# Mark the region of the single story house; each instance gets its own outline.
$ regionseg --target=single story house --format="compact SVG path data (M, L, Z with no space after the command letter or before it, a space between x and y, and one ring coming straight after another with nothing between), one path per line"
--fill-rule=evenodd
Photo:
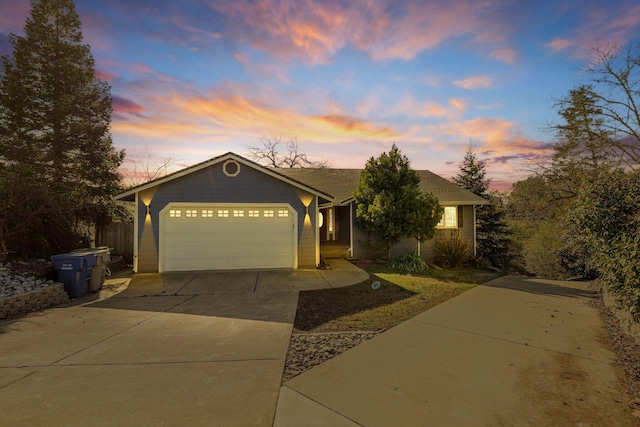
M352 194L357 185L360 169L270 169L230 152L136 187L115 196L115 200L134 202L134 272L142 272L282 268L315 268L320 262L321 249L326 245L342 245L352 257L363 257L367 255L364 243L368 234L359 229L355 220L355 205ZM437 196L445 212L438 231L449 236L452 232L469 241L475 251L475 207L488 201L428 171L417 171L421 179L421 187ZM405 239L393 248L394 254L416 251L415 239ZM422 256L429 261L434 258L434 240L421 245Z

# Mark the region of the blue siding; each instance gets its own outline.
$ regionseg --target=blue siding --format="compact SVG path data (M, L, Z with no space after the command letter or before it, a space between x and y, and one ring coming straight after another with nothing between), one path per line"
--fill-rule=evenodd
M138 252L138 259L139 271L157 271L158 265L157 255L159 251L159 214L170 202L187 203L267 203L272 204L287 203L298 212L298 243L302 243L301 236L304 226L306 209L298 194L299 190L285 182L245 165L241 163L239 174L234 177L227 176L223 171L223 163L219 163L165 183L159 186L150 203L151 215L151 225L155 242L155 260L148 259L150 254ZM140 201L138 218L139 230L138 236L139 242L143 235L145 226L146 208ZM313 255L306 253L309 249L300 247L298 256L300 266L309 267L308 260L315 259L315 246ZM313 201L308 212L314 212L317 198L313 196ZM312 214L311 218L313 230L316 230L316 220Z

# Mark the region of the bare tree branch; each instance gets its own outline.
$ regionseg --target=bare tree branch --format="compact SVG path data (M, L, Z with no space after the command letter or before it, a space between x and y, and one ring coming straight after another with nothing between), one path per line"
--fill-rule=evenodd
M594 50L596 61L586 71L591 76L594 83L592 94L595 105L600 111L601 128L606 133L597 135L604 149L615 155L619 155L627 166L633 169L640 167L640 44L633 44L624 49L614 45L596 46Z
M300 152L297 137L292 137L283 143L287 153L281 153L280 148L283 141L281 136L275 136L271 137L260 137L260 145L251 145L247 146L249 158L268 167L275 168L325 168L330 166L329 160L310 160L306 154Z
M127 186L133 187L151 181L158 179L168 174L171 168L177 161L174 157L160 157L152 154L147 150L146 158L140 160L132 158L128 158L126 162L130 165L124 174L125 176L124 180Z

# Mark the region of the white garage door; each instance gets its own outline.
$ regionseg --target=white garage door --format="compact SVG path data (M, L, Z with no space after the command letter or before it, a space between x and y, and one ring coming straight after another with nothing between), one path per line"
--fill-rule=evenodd
M160 227L161 237L160 252L161 271L178 271L267 268L290 268L295 266L296 225L294 212L289 206L271 206L265 205L239 206L199 205L197 206L170 206L163 211Z

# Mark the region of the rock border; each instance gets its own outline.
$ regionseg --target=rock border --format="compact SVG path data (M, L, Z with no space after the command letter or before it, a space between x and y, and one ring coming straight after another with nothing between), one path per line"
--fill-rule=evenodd
M359 331L355 332L304 333L296 333L292 334L290 341L286 359L284 372L282 378L283 383L304 372L378 335L381 331L376 332L368 331Z
M69 302L69 298L62 283L54 283L45 288L35 290L25 293L11 296L0 299L0 319L4 319L22 314L24 314L43 309Z

